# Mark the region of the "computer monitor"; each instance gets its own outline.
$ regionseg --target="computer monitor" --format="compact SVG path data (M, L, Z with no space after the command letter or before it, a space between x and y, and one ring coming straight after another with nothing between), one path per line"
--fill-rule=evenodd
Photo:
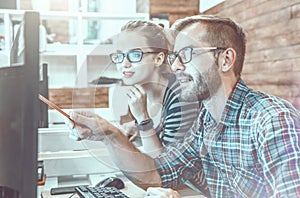
M43 63L41 68L39 84L39 93L45 97L45 98L49 98L49 94L48 79L48 67L47 63ZM49 124L48 111L48 105L41 101L39 101L39 122L38 127L41 128L48 128Z
M24 36L23 38L24 32L24 21L14 21L12 24L18 28L13 28L13 30L16 29L16 33L14 33L15 36L13 44L11 48L10 55L10 62L11 66L16 66L24 63ZM48 65L47 63L43 63L40 67L39 80L39 93L43 95L44 97L48 98L49 94L48 83ZM39 101L39 118L38 127L41 128L48 128L48 106L44 103L41 101Z
M38 122L38 93L39 71L39 27L40 21L38 12L25 12L23 22L24 34L19 35L24 39L16 39L15 42L23 41L24 46L23 51L24 59L20 64L16 64L0 68L0 157L0 195L4 198L33 198L37 196L37 144Z

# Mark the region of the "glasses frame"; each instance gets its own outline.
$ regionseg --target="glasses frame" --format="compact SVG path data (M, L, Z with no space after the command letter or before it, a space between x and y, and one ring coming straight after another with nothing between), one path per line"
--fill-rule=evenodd
M125 57L126 57L127 60L131 63L136 63L141 62L142 58L143 58L144 54L151 54L160 53L160 51L156 51L142 52L144 51L137 49L133 49L135 50L131 50L125 53L112 53L109 55L112 62L116 64L119 64L123 62ZM139 52L141 53L141 57L140 59L136 61L132 61L129 56L130 52L131 53L133 52ZM122 59L121 60L117 62L113 60L112 56L114 56L115 55L122 55Z
M201 47L197 48L189 47L185 47L181 49L177 52L169 53L167 56L167 61L170 66L172 66L176 59L178 58L181 64L185 64L191 62L192 60L192 55L195 54L201 54L209 52L216 50L226 50L226 48L222 47ZM181 55L180 57L180 52L186 49L191 49L190 52L190 59L186 61L183 61ZM174 62L172 63L171 64L170 57L171 55L175 56L174 58ZM197 52L194 52L198 50L202 50L204 52L200 53L195 53Z

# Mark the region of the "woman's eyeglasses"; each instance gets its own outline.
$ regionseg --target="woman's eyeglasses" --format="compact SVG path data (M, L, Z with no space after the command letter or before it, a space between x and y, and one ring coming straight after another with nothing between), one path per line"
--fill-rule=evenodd
M125 56L129 62L132 63L137 63L141 61L143 57L144 54L158 53L160 52L152 51L148 52L144 52L141 50L132 50L126 53L111 53L110 56L112 62L116 64L123 63Z
M183 48L177 52L174 52L167 55L167 60L169 65L172 66L172 65L175 61L178 56L179 61L183 64L189 63L192 59L192 55L195 54L202 54L208 52L210 52L216 50L224 50L227 48L219 47L205 47L199 48L185 47Z

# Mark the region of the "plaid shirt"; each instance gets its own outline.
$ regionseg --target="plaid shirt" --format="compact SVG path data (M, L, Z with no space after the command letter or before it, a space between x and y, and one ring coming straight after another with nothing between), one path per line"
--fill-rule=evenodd
M182 183L193 176L197 172L204 171L211 197L295 197L300 196L300 116L296 109L291 106L287 101L255 91L250 89L240 80L233 91L226 104L220 122L216 123L204 106L201 110L197 122L195 122L184 142L178 144L173 147L169 146L163 154L154 160L161 176L163 187L172 187Z

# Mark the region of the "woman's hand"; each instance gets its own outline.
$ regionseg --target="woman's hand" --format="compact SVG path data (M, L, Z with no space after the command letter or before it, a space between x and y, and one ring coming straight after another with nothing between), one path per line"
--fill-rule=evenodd
M137 85L132 86L127 94L128 98L128 103L130 110L132 114L135 118L138 123L139 123L150 118L148 113L147 110L147 95L144 89L140 85L136 84Z
M149 187L147 190L146 195L145 197L154 198L181 198L181 197L178 192L170 188L153 187Z

